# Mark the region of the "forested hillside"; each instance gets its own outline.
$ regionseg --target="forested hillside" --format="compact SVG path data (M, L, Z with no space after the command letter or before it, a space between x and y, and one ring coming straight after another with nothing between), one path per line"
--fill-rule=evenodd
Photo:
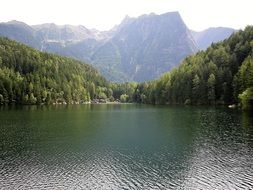
M13 102L25 104L38 104L45 103L47 104L60 102L73 103L81 103L95 98L108 99L112 100L119 99L123 102L132 102L154 104L181 104L204 105L215 105L220 104L224 105L241 103L245 109L252 109L253 103L253 26L248 26L244 31L240 31L232 35L230 38L219 43L213 44L205 51L201 51L194 55L186 58L179 67L165 74L159 79L154 81L139 83L131 83L117 84L109 83L92 67L75 60L61 57L51 54L43 53L5 38L0 38L0 104Z
M245 108L251 107L253 104L253 41L253 26L248 26L244 31L240 31L232 35L230 38L219 43L213 44L205 51L201 51L194 55L186 58L179 67L163 75L159 80L147 83L148 82L142 83L138 85L133 96L133 101L146 103L167 104L192 104L196 105L205 104L211 105L218 104L233 104L241 101Z
M14 102L24 104L39 104L44 103L48 104L55 103L81 103L94 98L105 97L112 97L112 90L108 89L108 83L95 69L88 65L72 59L62 57L47 53L43 53L6 38L0 38L0 104L5 104Z

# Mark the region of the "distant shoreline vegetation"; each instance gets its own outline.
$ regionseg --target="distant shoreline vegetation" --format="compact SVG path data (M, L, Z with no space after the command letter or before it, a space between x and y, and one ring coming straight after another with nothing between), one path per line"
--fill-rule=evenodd
M241 105L243 109L252 110L253 102L253 26L248 26L245 30L235 33L230 37L222 42L213 44L205 51L201 51L194 55L186 58L179 67L165 74L159 79L152 81L140 83L126 83L122 84L110 83L103 77L92 67L86 64L76 60L47 53L41 52L6 38L0 38L0 104L76 104L80 104L98 100L104 102L130 102L150 104L175 104L198 105Z
M135 96L135 101L138 102L154 104L176 104L199 105L233 105L232 107L238 105L244 109L252 110L253 106L253 26L247 26L244 31L240 31L233 34L227 39L221 42L212 44L206 51L201 51L194 55L188 57L183 61L179 67L163 75L162 77L155 81L141 83L137 85Z

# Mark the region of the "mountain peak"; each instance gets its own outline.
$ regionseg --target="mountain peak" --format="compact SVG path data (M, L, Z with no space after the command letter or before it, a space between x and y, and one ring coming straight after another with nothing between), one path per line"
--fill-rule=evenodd
M124 19L122 20L127 20L132 18L128 15L125 15Z
M173 16L171 15L176 16L181 16L179 12L177 11L173 11L171 12L167 12L160 15L163 16L161 15Z
M134 17L130 17L129 15L126 15L122 21L120 25L128 23L135 19ZM119 26L119 25L118 24L118 26Z
M213 43L221 41L229 37L232 33L236 31L236 30L232 28L222 27L211 27L209 28L199 32L193 31L191 31L192 35L193 36L195 40L198 45L199 49L204 50Z
M168 13L158 15L154 13L142 15L136 18L125 17L121 24L116 27L113 37L103 45L93 57L93 62L100 64L103 68L102 73L104 73L107 78L116 81L120 80L121 75L124 75L127 81L143 81L155 79L165 72L171 69L175 66L180 63L180 61L188 55L194 53L197 49L188 28L187 27L181 18L180 14L177 12L170 12ZM118 71L116 73L111 73L111 68Z
M42 23L44 24L33 25L31 26L35 29L48 28L57 28L57 25L54 23Z
M72 57L89 62L98 68L103 75L109 80L120 82L131 81L142 81L151 80L157 78L162 74L178 65L185 57L196 52L197 48L196 41L200 48L200 41L210 43L218 39L224 39L225 28L221 27L208 29L205 33L198 35L199 42L196 39L196 33L190 31L177 11L160 14L151 13L135 17L125 16L121 23L109 31L101 31L94 29L88 29L81 25L57 25L53 23L49 23L25 27L24 23L17 21L12 21L7 24L0 24L0 35L6 36L42 50ZM213 31L213 30L221 31L216 34ZM208 34L215 34L214 37Z
M4 24L19 25L22 25L29 26L25 23L20 21L14 20L12 20L10 21L3 23Z

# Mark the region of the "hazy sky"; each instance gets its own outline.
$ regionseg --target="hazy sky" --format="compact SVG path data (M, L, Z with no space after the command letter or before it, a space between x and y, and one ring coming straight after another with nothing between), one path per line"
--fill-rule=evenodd
M132 17L136 17L143 14L147 14L153 12L159 14L172 11L178 11L189 28L196 30L202 30L211 26L215 27L220 26L232 27L238 29L253 24L253 0L0 0L1 9L0 10L0 22L5 22L11 20L17 20L25 22L29 24L36 24L53 22L57 24L66 24L83 25L89 28L96 28L101 30L105 30L109 29L115 25L120 23L123 18L127 15Z

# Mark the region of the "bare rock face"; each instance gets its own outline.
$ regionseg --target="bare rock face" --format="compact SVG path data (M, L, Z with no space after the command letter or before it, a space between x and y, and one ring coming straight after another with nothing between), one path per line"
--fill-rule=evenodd
M198 32L194 31L190 31L192 32L192 35L197 44L197 45L200 50L204 50L208 47L213 43L215 43L223 40L229 37L232 33L236 32L237 31L231 28L219 27L211 27L213 28L209 28L203 31Z
M109 66L103 68L105 73L113 73L117 69L121 75L124 75L127 80L140 82L141 81L151 80L157 78L162 74L176 66L187 56L197 51L195 43L188 28L187 28L178 12L165 13L167 14L157 15L153 14L141 16L135 19L127 18L123 20L122 24L115 28L113 37L110 39L102 46L99 49L93 57L92 61L101 67L106 64Z

